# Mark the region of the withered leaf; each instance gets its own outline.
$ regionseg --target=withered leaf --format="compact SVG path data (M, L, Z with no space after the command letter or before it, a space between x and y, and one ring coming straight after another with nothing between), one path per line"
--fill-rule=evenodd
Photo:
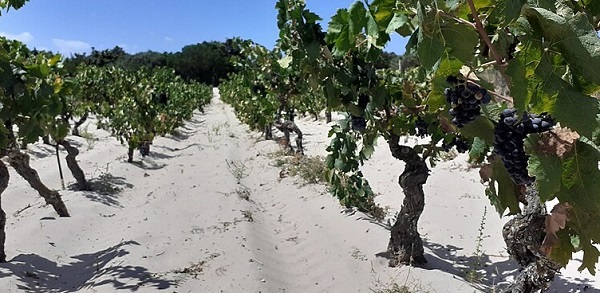
M561 158L562 158L572 150L576 142L580 136L578 133L573 131L568 128L560 127L556 127L548 132L542 134L540 140L538 141L539 147L540 152L545 155L549 156L556 155Z
M540 248L541 252L545 255L549 255L551 251L553 246L559 242L559 238L556 234L559 230L564 229L568 220L568 212L571 207L568 203L560 203L554 206L550 214L546 215L545 224L545 229L546 235L544 239Z

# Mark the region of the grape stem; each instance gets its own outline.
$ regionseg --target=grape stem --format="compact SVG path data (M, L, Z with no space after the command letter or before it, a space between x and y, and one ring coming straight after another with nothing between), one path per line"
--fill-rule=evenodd
M514 102L512 98L510 97L504 96L493 91L488 90L488 94L489 93L500 99L510 103L513 104Z
M438 13L443 16L451 19L459 23L471 26L471 27L476 28L476 26L472 23L468 21L454 16L445 12L446 11L440 10L438 8Z
M486 44L489 48L498 66L501 66L505 64L504 62L496 50L496 49L492 44L490 39L482 24L481 19L480 19L474 4L473 0L467 0L468 3L473 17L475 22L475 27L478 31L478 32L483 39Z
M488 90L488 94L489 93L500 99L510 103L512 104L514 102L512 98L499 94L494 91ZM482 87L476 82L478 81L470 78L467 78L467 80L477 85L477 86ZM493 62L495 62L494 60Z

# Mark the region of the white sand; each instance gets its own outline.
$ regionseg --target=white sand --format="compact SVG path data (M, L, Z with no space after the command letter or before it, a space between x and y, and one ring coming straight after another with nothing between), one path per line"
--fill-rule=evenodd
M485 196L476 170L467 171L463 156L436 166L425 186L426 206L419 224L429 262L424 268L405 267L389 268L386 259L375 255L385 252L389 236L387 224L374 222L362 213L348 213L328 194L323 186L298 186L296 178L282 178L270 155L279 149L274 141L261 141L259 133L250 132L237 121L230 107L215 99L204 114L199 113L181 129L180 135L157 139L151 149L151 156L143 159L136 154L136 164L126 163L126 149L114 138L90 125L88 129L98 140L90 150L84 138L69 137L82 150L78 159L87 176L97 182L109 182L123 190L119 193L60 191L73 217L61 218L11 169L10 185L1 198L8 217L6 251L10 263L0 264L0 292L106 292L125 291L148 292L363 292L387 288L393 283L410 286L416 292L487 292L517 270L516 264L507 258L500 229L505 219L500 219ZM384 143L364 168L381 204L390 207L390 219L400 206L403 194L396 180L404 165L392 158ZM573 262L555 282L550 292L585 292L600 292L599 278L576 271L578 264ZM61 189L54 149L41 145L30 146L31 163L48 187ZM305 135L305 146L307 155L325 155L329 125L306 119L297 122ZM480 223L486 209L481 265L477 267L475 255ZM464 281L465 272L477 268L482 277L477 284ZM75 183L63 161L67 185Z

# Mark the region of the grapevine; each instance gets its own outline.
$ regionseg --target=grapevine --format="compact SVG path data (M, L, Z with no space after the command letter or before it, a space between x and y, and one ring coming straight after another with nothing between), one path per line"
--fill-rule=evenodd
M282 33L282 47L291 60L286 61L321 90L330 108L343 106L350 118L333 129L334 139L329 147L333 190L343 190L346 176L366 182L360 171L360 163L369 157L376 137L381 136L387 139L393 156L406 162L413 171L427 158L434 161L438 153L455 145L462 151L468 151L471 159L481 164L487 194L501 216L516 215L505 227L505 231L543 231L542 236L530 238L505 233L509 253L525 267L509 292L532 292L547 288L558 268L568 263L574 251L583 250L582 267L594 275L600 252L595 244L600 242L600 234L592 223L600 221L598 190L600 143L597 94L600 90L597 21L600 11L591 1L495 2L491 5L473 1L396 1L376 0L368 5L358 1L347 9L340 9L330 20L324 44L312 37L319 28L314 20L321 19L306 8L304 1L280 0L276 6L279 12L278 25ZM371 65L393 33L410 37L406 51L416 55L421 68L393 73L375 70ZM566 206L567 222L559 228L534 224L531 219L551 219L553 215L547 213L545 203L556 198L561 206ZM403 226L403 219L398 218L392 232L390 248L395 239L409 239L417 252L412 258L421 260L419 234ZM413 196L421 209L420 195L410 192L426 182L426 167L421 175L402 173L400 182L411 183L403 186L406 198ZM411 148L397 144L400 135L417 135L430 138L429 142ZM362 149L352 148L353 152L339 153L341 138L363 142ZM518 257L519 247L529 247L531 257ZM392 252L402 263L403 250L396 245ZM369 96L366 108L359 99ZM370 189L367 184L362 184L361 194ZM403 211L411 214L418 219L419 211ZM526 203L527 209L520 210L519 201Z

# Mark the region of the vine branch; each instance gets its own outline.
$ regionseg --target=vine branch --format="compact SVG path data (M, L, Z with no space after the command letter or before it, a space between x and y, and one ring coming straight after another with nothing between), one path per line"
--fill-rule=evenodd
M473 17L475 22L475 27L480 35L483 39L486 44L489 48L493 58L495 59L497 65L501 66L505 63L504 62L501 58L496 49L492 44L490 39L482 24L481 19L480 19L475 7L473 0L467 0L468 3Z

